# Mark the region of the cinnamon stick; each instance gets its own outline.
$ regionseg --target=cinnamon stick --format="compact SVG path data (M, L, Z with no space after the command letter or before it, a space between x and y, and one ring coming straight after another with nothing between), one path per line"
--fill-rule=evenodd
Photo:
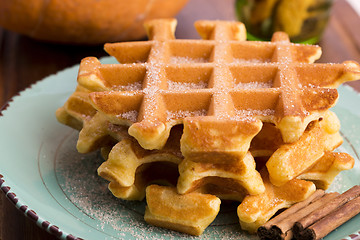
M295 236L295 237L307 227L329 214L336 209L351 200L359 196L360 196L360 185L357 185L340 195L339 195L327 204L323 204L323 207L320 207L306 216L295 222L294 226L293 226L292 230Z
M341 225L355 216L360 213L360 196L356 197L346 203L320 220L316 222L303 231L301 232L300 236L297 236L296 239L303 240L315 240L323 238L335 229Z
M284 211L280 214L273 218L265 224L259 227L257 231L257 233L260 239L274 239L276 234L274 234L272 230L271 232L271 227L279 222L289 217L293 216L296 212L305 207L311 203L322 197L325 193L323 190L319 189L314 192L310 197L303 201L295 204L289 208Z
M290 234L290 230L294 227L294 223L308 215L312 212L330 201L339 195L339 193L335 192L332 193L328 193L319 198L317 198L309 204L293 214L288 216L280 221L276 224L272 225L271 229L272 237L278 236L282 236L282 240L286 235Z

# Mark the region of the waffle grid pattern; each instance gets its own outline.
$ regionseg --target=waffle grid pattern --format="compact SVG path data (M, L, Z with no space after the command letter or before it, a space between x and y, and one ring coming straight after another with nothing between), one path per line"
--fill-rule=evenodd
M98 168L98 175L110 181L109 188L116 197L131 200L141 200L146 196L147 201L154 201L155 206L149 204L144 219L152 224L199 235L212 220L194 232L187 229L198 225L195 219L183 228L181 215L193 207L184 205L181 210L171 200L164 202L159 196L187 200L194 194L205 201L208 197L239 201L238 216L243 229L253 232L279 209L306 199L317 187L326 188L340 171L351 168L354 160L347 154L342 155L343 161L335 161L337 156L324 158L329 164L322 170L323 174L314 166L341 144L340 127L336 115L327 110L335 104L338 97L336 87L344 82L358 79L360 75L360 65L351 61L340 64L313 64L322 55L319 46L292 44L285 33L275 33L271 42L246 42L246 31L243 24L238 22L204 21L195 22L195 26L202 40L175 39L176 19L162 19L147 22L145 27L150 41L105 44L105 50L117 59L118 64L101 64L98 59L91 57L83 59L80 65L77 89L57 114L59 121L80 130L77 148L82 153L100 149L106 161ZM170 180L171 189L160 185L156 192L151 192L153 180L162 182ZM180 216L171 216L166 214L178 212ZM199 213L191 212L191 216L199 217ZM210 214L213 220L218 210ZM173 210L164 210L164 205ZM286 193L291 189L291 196Z
M319 46L291 44L286 34L276 33L271 41L262 43L245 41L245 29L241 23L231 22L213 22L203 21L196 24L197 29L204 40L183 40L174 38L176 21L172 19L167 21L151 22L148 27L149 41L145 42L108 44L104 47L108 53L116 58L120 64L101 64L94 57L83 60L78 81L95 92L90 95L96 109L110 116L112 123L130 125L129 133L135 137L143 147L160 149L165 143L171 127L182 122L186 118L197 116L205 116L231 120L238 122L252 123L254 131L258 132L261 127L260 121L274 123L281 131L285 142L294 142L300 137L310 121L320 118L322 112L335 104L338 94L335 88L338 84L339 75L344 75L352 65L336 64L312 64L321 55ZM94 80L94 86L89 86L89 73ZM157 139L148 144L150 138ZM86 81L80 80L86 77Z

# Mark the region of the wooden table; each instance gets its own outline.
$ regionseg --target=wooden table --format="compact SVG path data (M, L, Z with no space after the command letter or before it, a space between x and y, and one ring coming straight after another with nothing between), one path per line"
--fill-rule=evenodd
M5 104L10 98L33 83L47 76L67 67L78 64L83 57L90 56L100 57L106 55L101 46L87 47L57 45L39 42L6 30L0 29L0 106ZM339 0L334 3L333 13L328 26L320 43L323 50L323 54L319 62L341 62L347 60L355 60L360 62L360 19L356 14L344 0ZM193 22L198 19L212 19L235 20L233 0L190 0L189 4L178 14L178 26L176 34L178 38L198 38L193 26ZM0 239L5 240L19 239L40 240L55 239L55 237L36 226L32 221L27 218L19 211L5 198L4 194L0 193ZM360 90L360 81L351 83L355 89Z

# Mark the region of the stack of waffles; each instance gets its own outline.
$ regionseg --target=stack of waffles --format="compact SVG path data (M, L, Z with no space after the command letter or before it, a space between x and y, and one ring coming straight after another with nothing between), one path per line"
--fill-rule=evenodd
M149 40L140 42L124 42L105 45L105 50L118 60L118 64L103 64L93 57L84 58L80 64L77 89L56 113L59 122L80 130L77 146L78 152L85 153L100 149L105 160L98 169L98 174L109 181L109 189L118 198L129 200L143 200L146 196L147 206L144 219L150 224L199 236L215 218L219 211L221 200L237 201L239 205L237 211L241 227L250 232L254 232L280 209L288 207L309 197L317 188L326 189L339 172L353 167L354 159L346 153L332 152L343 142L339 132L340 124L336 115L328 109L336 104L338 98L337 85L360 78L360 67L357 63L349 61L339 64L317 64L313 62L321 56L321 49L317 46L290 43L287 34L279 32L274 34L271 42L246 42L246 31L242 23L219 21L197 21L195 26L202 40L187 40L175 39L176 19L160 19L147 22L145 26Z

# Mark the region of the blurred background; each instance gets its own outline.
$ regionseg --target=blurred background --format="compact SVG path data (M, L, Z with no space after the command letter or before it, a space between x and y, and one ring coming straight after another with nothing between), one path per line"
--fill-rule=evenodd
M53 0L49 1L41 0L0 0L0 105L4 106L15 95L35 82L58 71L79 63L82 58L89 56L101 57L106 55L103 49L103 42L138 40L145 40L145 33L142 27L143 20L159 17L176 17L178 21L176 32L176 37L185 39L199 38L193 26L194 21L201 19L240 20L245 22L248 28L249 38L258 39L269 39L273 30L289 31L293 41L316 43L322 47L323 53L321 59L317 62L342 62L346 60L354 60L360 62L360 0L237 0L166 0L138 1L104 0L100 1L88 0ZM26 218L6 199L4 194L0 194L0 239L6 240L13 239L54 239L54 237L38 227L30 220ZM359 82L350 83L358 90L360 90Z

